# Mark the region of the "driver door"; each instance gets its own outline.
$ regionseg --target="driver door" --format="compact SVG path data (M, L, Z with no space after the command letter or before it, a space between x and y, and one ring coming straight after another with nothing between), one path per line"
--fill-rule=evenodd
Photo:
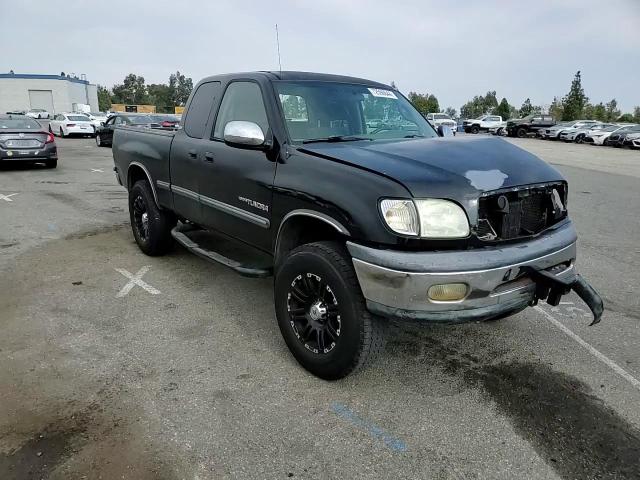
M227 87L220 105L211 137L204 148L199 191L204 224L254 246L268 251L271 247L271 236L264 231L270 228L272 189L276 166L265 150L236 147L232 147L224 142L224 128L229 121L247 121L255 123L262 129L265 139L271 138L270 125L261 87L257 82L249 80L232 81Z

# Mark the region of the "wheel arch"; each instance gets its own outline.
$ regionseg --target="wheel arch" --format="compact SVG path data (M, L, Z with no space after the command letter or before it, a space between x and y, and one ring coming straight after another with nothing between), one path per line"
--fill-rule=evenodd
M280 224L274 244L274 264L278 265L284 256L290 251L303 244L324 240L343 240L351 236L350 232L343 224L332 217L326 214L312 210L302 209L292 211L285 215Z
M145 166L138 162L131 162L128 168L127 173L127 190L131 190L131 189L136 182L140 180L146 180L149 184L153 194L154 200L157 207L159 204L156 190L155 185L148 170Z

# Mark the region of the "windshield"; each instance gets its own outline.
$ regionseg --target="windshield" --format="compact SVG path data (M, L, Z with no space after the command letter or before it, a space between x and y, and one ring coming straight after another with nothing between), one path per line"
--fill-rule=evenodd
M450 119L450 117L448 115L444 114L434 114L433 118L436 119Z
M302 142L321 139L351 137L371 140L422 137L437 137L436 133L423 116L399 93L389 89L370 88L365 85L333 82L311 81L290 82L286 81L275 81L276 86L289 135L294 142Z
M71 121L84 122L88 122L90 121L89 117L82 115L70 115L66 117L68 118L67 119Z
M26 117L27 118L13 119L0 119L0 129L40 129L41 127L36 121Z

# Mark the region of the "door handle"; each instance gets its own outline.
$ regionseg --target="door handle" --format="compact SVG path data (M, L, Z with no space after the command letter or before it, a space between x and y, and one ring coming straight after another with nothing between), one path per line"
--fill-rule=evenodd
M194 158L194 159L197 158L197 151L195 150L189 150L188 153L189 157Z
M205 152L204 156L205 160L206 161L212 163L214 162L214 157L213 153L209 152Z

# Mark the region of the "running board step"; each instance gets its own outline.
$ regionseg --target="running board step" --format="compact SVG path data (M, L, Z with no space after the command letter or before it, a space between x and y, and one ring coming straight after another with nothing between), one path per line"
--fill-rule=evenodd
M215 232L204 230L189 224L179 224L170 232L176 241L191 252L209 261L221 264L244 276L262 278L272 276L273 272L272 260L270 256L255 249L248 245Z

